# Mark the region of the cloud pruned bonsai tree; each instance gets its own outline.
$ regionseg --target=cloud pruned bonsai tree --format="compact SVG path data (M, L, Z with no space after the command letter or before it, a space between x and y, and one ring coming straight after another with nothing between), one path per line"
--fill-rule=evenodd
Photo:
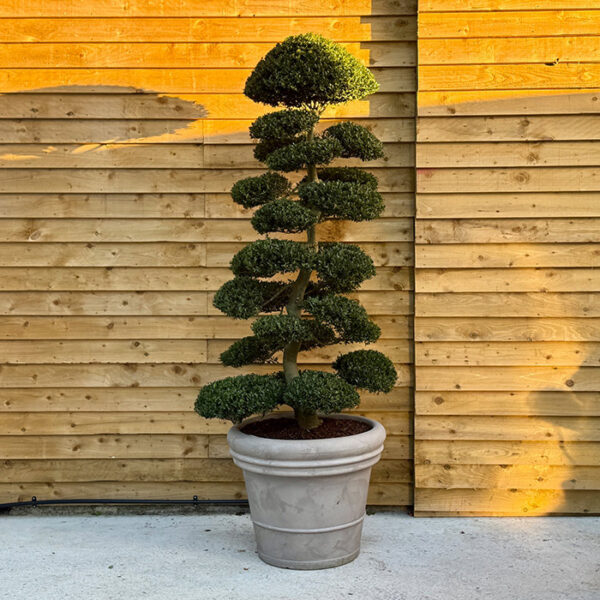
M200 391L194 408L202 416L239 422L254 414L266 414L282 404L292 406L299 427L309 430L320 426L321 416L357 406L360 400L357 388L375 392L390 392L398 376L390 359L376 350L359 350L340 355L333 364L333 372L298 369L298 353L334 344L373 343L379 338L381 331L358 302L342 295L353 291L376 273L372 259L357 245L317 242L317 225L328 220L366 221L377 218L385 207L374 176L357 168L326 166L338 158L356 158L367 161L383 157L383 145L368 129L350 122L334 124L318 134L315 129L326 107L360 99L379 89L371 72L341 46L313 33L293 36L278 44L260 61L246 82L244 93L252 100L283 109L260 116L250 127L250 136L257 141L253 154L269 168L265 174L240 180L231 189L232 200L246 208L258 207L251 220L254 229L265 237L249 244L235 255L230 264L235 278L225 283L215 295L214 305L225 314L236 319L256 318L252 324L253 335L234 342L220 357L223 364L234 367L271 362L283 351L283 371L267 375L245 374L227 378L205 385ZM271 234L305 234L306 241L274 238ZM303 170L303 177L295 186L284 174Z

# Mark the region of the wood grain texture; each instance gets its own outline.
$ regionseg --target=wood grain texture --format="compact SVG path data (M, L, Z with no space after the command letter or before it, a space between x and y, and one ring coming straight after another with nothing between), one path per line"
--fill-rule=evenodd
M598 61L600 12L594 2L583 0L423 0L419 5L418 106L415 250L415 384L415 515L420 516L454 516L584 514L598 512L597 492L600 443L598 436L600 357L598 353L600 303L598 195L597 115L600 108Z
M199 386L236 373L220 364L219 355L237 338L250 334L250 323L224 317L213 305L214 292L233 275L228 268L233 255L258 236L249 223L253 212L233 204L229 191L236 180L265 172L255 158L248 128L255 118L274 109L251 101L241 93L252 68L278 42L292 34L314 31L340 42L377 77L381 89L369 98L329 107L318 130L351 118L384 141L386 158L364 165L378 177L386 206L382 220L362 223L336 222L319 226L318 240L359 244L382 270L351 297L361 301L384 333L375 347L388 353L399 369L398 385L387 395L363 393L359 412L384 422L388 436L383 460L374 468L369 503L401 506L412 503L413 401L412 361L414 169L416 66L416 0L273 1L255 0L97 0L93 12L73 0L8 0L0 5L0 172L0 445L5 462L0 484L0 502L36 496L51 498L95 497L240 499L246 496L240 470L231 462L225 438L229 423L203 420L192 411ZM338 352L365 346L319 348L301 355L303 368L329 369ZM281 368L275 363L240 370L265 373ZM354 159L336 165L364 166Z

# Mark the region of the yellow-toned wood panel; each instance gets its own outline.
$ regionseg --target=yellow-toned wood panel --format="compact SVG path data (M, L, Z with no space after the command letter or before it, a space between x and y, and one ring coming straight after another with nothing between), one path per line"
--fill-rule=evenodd
M528 317L535 318L600 317L600 299L597 293L576 293L570 292L552 293L502 292L491 294L485 292L479 293L420 293L416 314L420 317Z
M419 5L419 13L442 11L481 11L530 10L553 9L561 10L574 9L586 9L594 7L590 0L420 0Z
M450 515L533 515L599 512L597 501L600 409L599 314L598 196L595 118L599 108L597 59L600 13L592 2L581 0L464 0L423 0L419 6L419 65L415 279L416 398L415 403L415 514L419 516Z
M512 115L520 116L529 115L577 115L582 113L595 114L600 111L599 93L600 89L590 90L568 89L557 90L553 89L521 90L500 90L438 91L418 93L418 115L425 117L445 116Z
M110 121L117 119L133 119L140 120L159 119L163 120L206 119L213 115L221 120L253 119L269 111L268 107L253 102L241 94L167 94L120 86L114 89L104 89L102 94L93 93L88 87L78 88L62 87L59 91L54 88L19 92L18 97L11 94L0 95L0 119L26 119L34 121L46 119L61 119L65 121L80 121L84 119L99 119ZM359 118L368 115L372 118L390 118L405 117L406 121L402 133L410 141L414 140L414 125L412 120L415 110L414 93L382 93L378 92L365 100L334 106L325 111L324 118ZM24 121L21 126L26 127L29 121ZM96 127L108 127L106 123ZM197 129L203 124L195 123ZM64 142L69 139L57 138Z
M419 65L478 64L482 69L485 64L503 63L503 65L525 63L543 63L547 68L570 62L596 62L600 46L600 39L596 36L572 36L570 37L534 37L522 39L516 45L514 39L498 37L492 38L434 39L420 39L418 61ZM543 73L543 69L537 72Z
M517 12L505 11L497 12L491 11L481 12L477 11L467 12L441 12L437 13L419 12L419 39L434 38L478 38L497 37L499 33L504 37L516 37L521 38L529 36L546 35L550 32L555 36L584 35L598 35L598 23L599 13L595 10L572 10L568 11L548 10L521 10ZM587 8L595 8L593 0L589 0Z
M420 341L529 341L600 341L600 318L581 318L562 315L556 318L540 317L513 317L509 318L493 316L481 317L416 317L415 322L415 340ZM416 312L419 316L419 303L415 302Z
M241 40L245 42L278 42L288 36L309 32L317 33L339 42L403 41L416 39L416 18L408 15L399 17L369 16L341 17L333 16L326 18L318 17L270 18L266 17L234 18L201 18L171 17L155 18L117 17L105 20L97 18L4 18L0 42L160 42L164 43L183 42L235 42Z
M95 0L94 5L94 17L150 17L154 16L191 17L216 17L220 16L241 17L269 16L292 17L307 15L337 16L379 14L388 15L401 14L414 15L416 11L416 0L379 0L375 3L371 0L331 0L326 3L314 0L302 0L292 3L287 0L204 0L201 5L194 2L175 0ZM6 0L0 8L0 17L64 17L89 16L90 11L89 7L82 6L78 0L62 0L58 3L54 0Z
M412 502L412 295L416 57L416 3L412 0L339 2L235 0L220 2L99 0L92 17L76 2L9 0L0 7L4 28L0 40L0 166L2 170L0 230L0 359L2 374L0 443L9 462L0 484L1 500L40 497L244 498L241 472L231 464L225 441L226 423L204 421L192 412L197 388L205 383L234 373L218 363L218 356L234 339L249 334L249 323L222 317L212 305L214 291L232 275L227 268L234 253L257 236L248 223L252 213L232 204L228 189L237 179L261 173L247 131L252 119L271 110L242 96L243 83L257 61L284 36L314 30L341 42L376 74L381 91L367 99L328 109L321 129L348 117L372 130L385 144L386 159L368 165L378 178L387 206L383 218L375 223L323 225L319 238L360 244L383 270L352 297L361 301L384 332L377 347L389 353L399 369L399 383L389 395L364 394L360 412L381 420L389 433L383 460L374 471L369 503L405 505ZM327 368L339 347L307 352L303 358L307 368ZM241 371L269 372L276 364Z
M204 68L212 69L225 68L252 69L263 56L275 45L255 42L247 43L156 43L150 42L133 45L107 42L62 43L42 42L34 43L0 43L0 68L28 68L39 69L48 66L55 69L80 68L86 69L99 68L124 68L128 69L167 68L189 69L192 64L195 69ZM416 65L415 46L414 42L355 42L342 45L365 64L372 67L412 67Z

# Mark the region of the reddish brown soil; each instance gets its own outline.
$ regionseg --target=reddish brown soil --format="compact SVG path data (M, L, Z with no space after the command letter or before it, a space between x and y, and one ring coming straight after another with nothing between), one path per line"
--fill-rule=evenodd
M246 434L271 439L300 440L333 438L350 436L366 432L372 428L366 423L348 419L324 418L322 424L318 427L309 431L299 428L294 418L272 418L251 423L243 427L241 431Z

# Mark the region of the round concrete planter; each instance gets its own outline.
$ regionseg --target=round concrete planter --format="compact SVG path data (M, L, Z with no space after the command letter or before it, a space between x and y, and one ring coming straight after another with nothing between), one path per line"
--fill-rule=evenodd
M336 414L337 418L358 420L370 424L371 429L363 433L346 437L315 440L280 440L268 439L242 433L239 426L232 427L228 434L228 441L234 461L243 470L260 558L273 566L293 569L320 569L338 566L349 562L358 557L371 468L380 458L386 433L382 425L364 417Z

